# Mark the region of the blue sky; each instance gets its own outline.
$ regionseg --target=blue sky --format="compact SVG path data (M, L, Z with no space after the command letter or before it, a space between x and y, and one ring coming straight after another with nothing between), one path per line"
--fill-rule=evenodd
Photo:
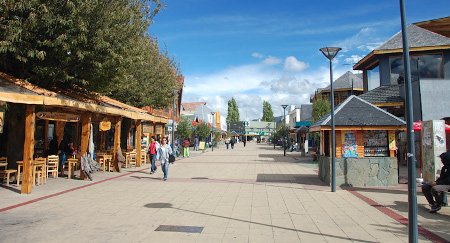
M392 0L364 1L347 0L341 1L332 0L310 1L288 0L271 1L227 0L165 0L165 8L155 17L154 22L149 31L179 64L181 71L185 78L183 101L207 101L209 106L226 116L227 102L231 97L236 97L242 119L253 119L262 117L262 100L271 102L275 115L281 115L281 104L297 105L309 102L309 96L318 88L324 87L329 84L329 73L327 60L318 49L325 46L338 46L343 48L334 64L335 78L352 69L352 65L400 30L399 1ZM408 23L450 16L450 0L406 0Z

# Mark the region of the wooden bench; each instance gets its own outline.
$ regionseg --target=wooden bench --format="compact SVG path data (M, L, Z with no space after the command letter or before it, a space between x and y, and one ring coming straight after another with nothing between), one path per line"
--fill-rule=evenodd
M15 176L17 179L17 170L13 169L5 169L7 170L0 171L0 174L3 181L6 179L6 184L9 185L10 180L10 176L13 172Z

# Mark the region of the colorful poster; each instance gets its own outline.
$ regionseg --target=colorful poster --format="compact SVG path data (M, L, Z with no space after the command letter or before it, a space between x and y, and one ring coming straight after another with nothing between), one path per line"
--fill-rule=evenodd
M389 150L396 150L397 148L396 146L395 133L390 131L388 135L389 145Z
M343 157L350 158L356 158L358 157L357 150L356 136L354 132L345 132L344 136L343 151Z

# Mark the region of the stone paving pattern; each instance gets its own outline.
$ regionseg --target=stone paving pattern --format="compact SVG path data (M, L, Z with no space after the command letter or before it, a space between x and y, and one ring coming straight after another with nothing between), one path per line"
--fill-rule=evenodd
M334 193L317 178L317 165L308 158L303 158L291 153L283 158L283 152L268 145L251 143L244 148L242 143L236 145L234 150L219 148L204 153L193 151L191 157L178 160L169 169L169 181L163 182L160 167L156 174L150 175L148 165L120 173L95 173L93 182L86 181L50 178L46 185L34 187L32 195L19 195L16 187L0 187L0 242L222 242L408 242L408 228L344 189L339 189ZM404 184L393 188L354 188L360 193L406 217L407 213L407 195ZM419 224L445 239L450 240L450 208L444 208L437 214L428 214L424 197L419 195ZM204 228L201 233L186 233L155 231L160 225L199 226ZM44 199L41 197L87 185L79 189ZM7 210L1 210L9 206L34 200L38 201ZM420 235L419 242L431 242Z

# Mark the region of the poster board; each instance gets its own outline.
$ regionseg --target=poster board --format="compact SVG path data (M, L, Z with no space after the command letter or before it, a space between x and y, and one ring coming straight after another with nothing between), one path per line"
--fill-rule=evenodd
M203 141L201 142L199 142L199 148L200 150L204 150L205 148L205 142Z
M342 156L346 158L356 158L358 157L357 148L356 137L356 133L354 132L345 132L344 137L344 142L342 146L343 146L343 152Z
M422 173L424 181L429 182L435 181L442 166L440 158L438 157L441 153L446 152L445 125L445 122L442 120L433 120L431 121L423 121L422 124L421 138L422 146Z

